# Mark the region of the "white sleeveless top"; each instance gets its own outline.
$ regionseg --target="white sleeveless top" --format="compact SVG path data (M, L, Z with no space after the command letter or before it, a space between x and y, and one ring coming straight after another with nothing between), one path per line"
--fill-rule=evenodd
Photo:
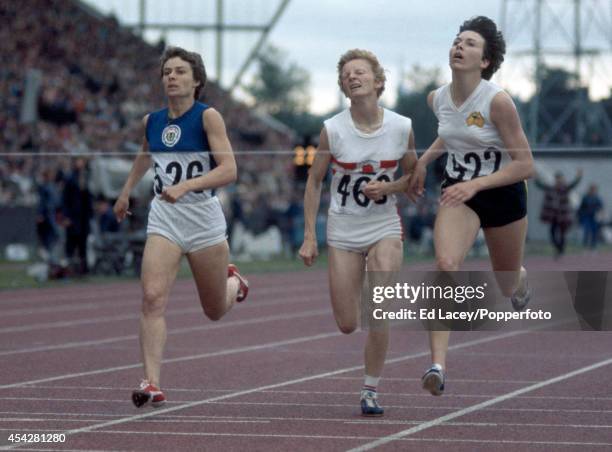
M449 178L465 181L488 175L499 170L510 162L511 158L505 148L497 129L492 123L490 117L490 106L495 95L503 89L489 81L482 79L480 83L464 103L458 109L451 97L450 83L439 88L434 92L433 103L433 110L439 121L438 136L444 141L448 156L446 174Z
M407 152L412 120L383 108L383 122L380 128L372 133L365 133L355 128L349 108L324 122L330 146L332 172L330 214L371 215L397 214L395 195L389 195L375 202L366 197L362 190L371 180L392 181L401 159Z

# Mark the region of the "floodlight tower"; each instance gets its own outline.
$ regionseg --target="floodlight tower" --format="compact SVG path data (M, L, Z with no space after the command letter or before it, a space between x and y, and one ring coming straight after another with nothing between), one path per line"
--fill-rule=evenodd
M527 59L535 90L528 113L529 121L528 136L532 144L545 146L574 119L575 123L574 145L584 146L588 125L597 123L606 133L608 137L612 137L612 120L601 104L588 102L589 88L593 86L595 69L606 63L605 59L611 55L612 45L612 0L502 0L500 26L506 37L508 48L513 49L509 56L519 59ZM554 115L547 111L542 101L549 93L542 89L543 67L559 66L573 72L573 87L576 94L574 100L563 107L560 114Z
M138 31L143 35L146 30L158 30L164 34L169 31L187 31L196 33L215 32L215 62L217 83L221 86L224 63L223 37L226 33L245 32L260 32L259 38L254 44L249 54L235 76L229 90L231 91L240 84L241 79L265 42L267 37L282 15L291 0L279 0L276 8L270 19L265 24L255 23L229 24L225 21L225 0L206 0L215 3L215 22L191 23L187 24L178 22L150 22L146 20L148 4L148 0L139 0L139 22L130 27Z

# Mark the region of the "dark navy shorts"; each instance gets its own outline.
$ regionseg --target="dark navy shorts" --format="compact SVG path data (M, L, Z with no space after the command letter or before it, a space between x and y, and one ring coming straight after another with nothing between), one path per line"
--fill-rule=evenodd
M480 191L472 198L464 203L477 214L480 220L482 228L501 227L523 218L527 215L527 188L525 180L513 184ZM463 181L445 177L442 183L441 188L443 189Z

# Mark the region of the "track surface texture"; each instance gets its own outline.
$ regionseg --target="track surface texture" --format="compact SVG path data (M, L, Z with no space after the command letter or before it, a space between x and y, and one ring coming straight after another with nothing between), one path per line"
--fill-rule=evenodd
M137 334L141 294L138 282L97 285L70 285L60 288L0 292L0 449L34 450L167 451L299 451L390 450L407 451L587 451L612 451L612 332L562 331L497 331L452 333L449 355L447 388L443 397L433 397L420 388L420 377L430 362L427 332L392 329L387 364L379 388L380 400L387 413L380 419L361 418L359 410L359 391L362 384L364 331L345 336L338 332L330 308L326 272L316 271L252 275L250 297L219 322L208 321L202 314L192 280L181 280L174 286L167 314L168 338L162 371L162 387L169 401L163 408L135 408L130 401L131 391L136 388L142 375ZM562 262L540 257L526 259L528 270L612 270L612 255L589 256L568 256ZM65 442L8 442L9 434L65 434ZM468 263L465 269L488 268L486 261ZM535 297L534 305L546 301L547 291ZM431 270L431 264L419 264L414 270ZM538 294L538 281L532 281L533 292Z

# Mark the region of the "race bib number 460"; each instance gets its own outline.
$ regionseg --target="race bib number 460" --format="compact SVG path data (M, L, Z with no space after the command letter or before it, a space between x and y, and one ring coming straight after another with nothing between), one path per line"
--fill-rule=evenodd
M363 175L358 175L344 174L340 180L336 191L341 195L341 205L342 207L346 206L348 200L352 198L357 205L365 208L370 204L371 200L363 193L363 189L373 178ZM386 175L382 175L375 179L382 182L390 182L390 178ZM387 203L387 196L383 196L380 200L373 202L380 205ZM353 182L353 176L355 177Z

